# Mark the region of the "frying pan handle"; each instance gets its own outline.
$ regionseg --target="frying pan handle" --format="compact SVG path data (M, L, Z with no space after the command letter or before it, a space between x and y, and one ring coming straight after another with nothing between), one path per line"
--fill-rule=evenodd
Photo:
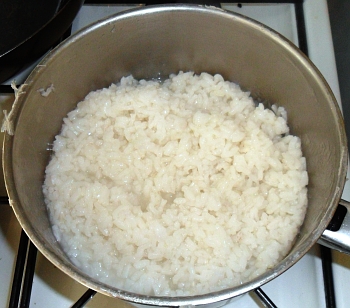
M325 246L339 251L350 255L350 202L341 199L339 203L340 207L343 207L342 212L343 210L344 214L340 216L345 216L341 223L339 230L335 231L329 230L329 227L325 230L321 237L318 241L318 243Z

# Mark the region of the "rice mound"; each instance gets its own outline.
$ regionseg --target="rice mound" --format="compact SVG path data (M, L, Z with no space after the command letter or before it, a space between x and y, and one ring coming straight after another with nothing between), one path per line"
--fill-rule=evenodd
M198 295L234 286L256 277L275 265L288 253L303 221L307 204L307 182L306 161L302 156L300 139L289 134L285 109L273 106L271 110L255 104L249 93L242 91L238 85L224 80L221 75L180 73L162 82L137 80L130 76L122 78L119 84L113 84L108 88L89 93L65 119L60 134L55 137L52 157L47 167L43 190L56 238L72 261L89 275L112 286L142 294L162 296Z

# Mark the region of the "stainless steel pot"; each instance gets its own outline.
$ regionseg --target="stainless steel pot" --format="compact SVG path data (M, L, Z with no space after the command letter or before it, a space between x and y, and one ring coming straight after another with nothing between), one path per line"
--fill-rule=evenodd
M343 122L337 103L328 85L313 64L291 43L272 30L242 16L226 12L220 9L197 6L172 5L151 7L129 11L97 23L74 35L49 54L34 70L16 96L16 100L7 121L7 133L5 137L3 156L5 180L11 204L21 225L39 250L56 266L81 283L99 292L136 303L167 306L199 305L223 301L256 288L279 275L298 261L320 237L327 226L337 206L345 180L348 156L346 138ZM286 108L292 133L300 136L307 163L310 181L308 188L309 205L304 223L290 253L272 269L252 281L220 292L190 297L156 297L139 295L105 285L89 277L71 263L52 234L42 192L44 171L51 154L47 149L60 130L63 118L89 92L109 85L126 75L132 74L137 78L151 78L167 76L180 70L223 74L224 78L240 84L242 88L251 91L254 98L268 105L275 103ZM54 89L50 94L39 89Z

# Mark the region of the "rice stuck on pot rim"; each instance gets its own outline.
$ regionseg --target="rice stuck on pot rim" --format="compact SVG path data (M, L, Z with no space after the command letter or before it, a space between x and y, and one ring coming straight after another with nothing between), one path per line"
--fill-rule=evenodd
M224 80L221 75L180 73L162 82L137 80L130 76L122 78L118 84L90 93L64 120L61 132L55 138L52 157L47 167L43 189L55 236L74 264L96 279L121 289L142 294L165 296L197 295L235 286L256 277L275 265L288 253L303 221L307 205L307 182L306 161L302 155L300 138L289 134L285 110L274 106L271 110L255 104L249 93L242 91L238 85Z

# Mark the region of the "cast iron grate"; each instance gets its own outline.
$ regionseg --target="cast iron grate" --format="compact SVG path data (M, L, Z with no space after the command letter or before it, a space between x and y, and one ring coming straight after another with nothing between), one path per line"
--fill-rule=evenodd
M18 249L14 275L12 282L12 286L9 304L8 308L29 307L32 287L35 269L37 250L24 231L22 230ZM296 16L296 20L299 44L299 48L308 56L308 50L303 7L304 0L288 0L284 1L278 0L247 0L242 3L236 3L240 9L246 3L289 3L294 4ZM331 249L320 246L324 281L326 307L331 308L336 307L333 281ZM195 0L189 1L179 0L177 1L142 1L143 4L148 5L171 3L193 3L211 5L220 7L220 2L211 0L205 1ZM75 308L84 307L87 303L97 292L93 290L89 289L70 307ZM269 297L265 294L261 288L256 288L254 292L260 300L263 305L270 308L277 307ZM85 4L103 5L122 4L122 1L108 0L86 0ZM13 90L10 85L0 85L0 94L13 94ZM0 204L8 204L8 200L7 196L0 196ZM62 40L66 38L71 34L70 28L61 39ZM140 4L140 1L127 1L128 4Z

